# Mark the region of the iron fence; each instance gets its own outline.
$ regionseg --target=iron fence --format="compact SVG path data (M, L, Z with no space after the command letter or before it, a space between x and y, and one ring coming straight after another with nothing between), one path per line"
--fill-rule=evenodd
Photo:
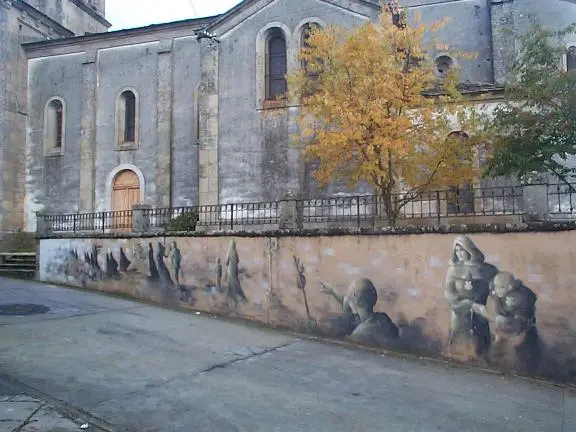
M187 207L141 209L132 211L118 211L56 215L38 215L44 230L50 232L101 232L128 231L157 230L172 232L181 231L231 229L271 229L279 224L287 209L293 208L304 228L314 228L321 224L349 226L386 225L388 220L386 202L379 195L362 195L312 199L303 199L284 201L224 204ZM419 219L419 225L452 223L454 218L464 218L484 216L521 215L525 211L523 186L480 188L465 185L426 193L396 194L391 199L397 210L397 221ZM573 204L576 197L575 189L567 185L540 185L547 190L548 205L552 213L576 214ZM288 203L295 204L291 208Z
M57 215L39 215L38 217L42 222L45 230L53 232L107 232L112 230L117 231L128 231L132 230L132 210L126 210L124 211L114 211L91 213L81 213Z
M576 217L576 184L564 184L547 185L547 210L552 215L568 216L571 218Z
M256 203L248 203L209 205L190 207L143 209L141 214L150 228L166 229L172 231L186 231L193 227L208 227L224 229L233 229L238 226L255 225L269 225L278 223L280 202L260 202Z
M394 194L390 201L393 208L397 209L397 219L434 219L439 223L442 218L457 217L508 215L522 214L523 188L514 186L486 188L476 188L464 186L458 186L449 189L422 193L414 193ZM373 195L365 196L348 196L333 198L297 201L304 223L342 222L347 221L359 222L386 219L386 202L381 196Z

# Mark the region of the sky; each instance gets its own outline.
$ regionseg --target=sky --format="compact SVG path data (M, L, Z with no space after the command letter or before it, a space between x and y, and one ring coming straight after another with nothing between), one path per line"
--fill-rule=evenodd
M106 18L112 24L111 31L144 26L161 23L214 15L222 13L228 10L240 2L240 0L128 0L106 0Z

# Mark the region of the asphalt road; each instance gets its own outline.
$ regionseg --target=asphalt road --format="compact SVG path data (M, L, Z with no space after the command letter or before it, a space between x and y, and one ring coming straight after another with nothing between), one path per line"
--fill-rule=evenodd
M0 384L37 393L67 409L86 414L92 423L111 431L165 432L216 431L277 432L298 431L400 431L492 431L553 432L576 431L576 397L566 390L517 378L485 373L423 360L385 355L307 340L278 332L209 316L178 312L111 297L31 282L14 281L0 278L0 305L15 303L43 304L51 309L47 313L21 317L0 315Z

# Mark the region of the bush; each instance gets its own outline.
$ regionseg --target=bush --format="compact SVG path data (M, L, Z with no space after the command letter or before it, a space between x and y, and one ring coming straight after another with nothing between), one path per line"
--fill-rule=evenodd
M198 213L194 211L187 211L170 220L167 227L167 231L178 232L195 231L197 223L199 219Z

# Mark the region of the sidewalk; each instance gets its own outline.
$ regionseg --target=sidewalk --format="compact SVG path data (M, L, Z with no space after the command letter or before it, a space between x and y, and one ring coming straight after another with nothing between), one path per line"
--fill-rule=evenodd
M68 418L47 402L22 394L15 395L0 395L0 432L74 432L83 430L92 431L97 430L87 426L80 421L74 421Z

